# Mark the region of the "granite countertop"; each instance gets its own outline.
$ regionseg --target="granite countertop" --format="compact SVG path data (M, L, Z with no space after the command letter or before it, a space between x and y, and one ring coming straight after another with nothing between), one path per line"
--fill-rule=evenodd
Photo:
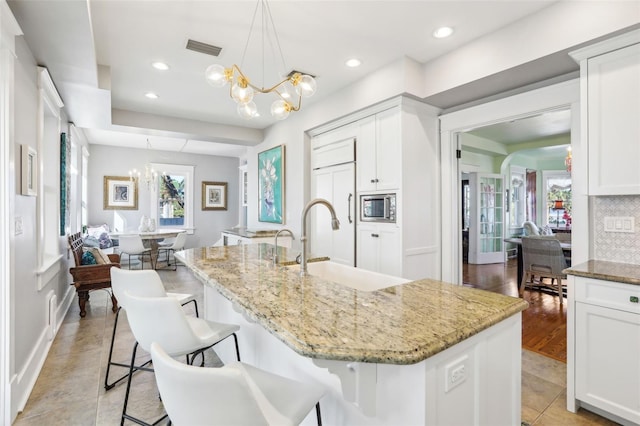
M567 268L562 272L571 275L618 282L635 285L640 285L640 265L596 260L589 260L589 261Z
M476 289L425 279L370 292L355 290L314 276L302 277L285 266L273 266L269 253L273 247L270 243L234 246L195 248L176 253L177 258L185 263L203 283L215 289L238 307L243 308L247 315L299 354L312 358L394 364L412 364L430 357L527 308L528 304L524 300ZM297 252L284 249L281 258L285 263L295 259Z

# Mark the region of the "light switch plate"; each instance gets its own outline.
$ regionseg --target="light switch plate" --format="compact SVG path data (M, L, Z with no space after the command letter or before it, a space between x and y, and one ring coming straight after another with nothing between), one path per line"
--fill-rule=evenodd
M628 233L635 233L635 217L615 217L611 216L604 218L604 228L605 232Z
M14 220L14 235L21 235L23 232L23 221L21 216L17 216Z

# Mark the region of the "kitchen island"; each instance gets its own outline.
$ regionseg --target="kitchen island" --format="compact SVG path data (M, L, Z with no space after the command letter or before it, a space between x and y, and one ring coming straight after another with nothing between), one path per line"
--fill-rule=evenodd
M272 264L270 256L273 246L265 244L229 247L211 247L186 250L175 254L204 284L205 316L210 320L240 323L240 352L244 361L273 372L300 380L322 383L328 391L321 401L324 424L469 424L513 425L520 423L521 313L528 306L524 300L427 279L392 286L374 291L356 290L316 276L301 277L293 267ZM215 348L223 361L233 361L233 348L222 343ZM281 258L286 265L294 259L297 253L283 248Z

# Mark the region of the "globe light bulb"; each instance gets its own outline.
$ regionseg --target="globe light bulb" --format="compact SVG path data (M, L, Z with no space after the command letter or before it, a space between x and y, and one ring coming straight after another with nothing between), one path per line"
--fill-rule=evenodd
M250 103L253 99L254 94L254 90L250 86L242 87L236 83L232 87L231 93L232 97L237 103L242 104Z
M214 87L223 87L228 81L226 77L225 70L224 66L217 64L215 64L208 67L205 72L206 81Z
M308 75L302 75L299 80L296 86L296 93L300 96L304 97L308 97L312 96L315 92L317 87L316 82L314 78Z
M272 103L271 108L271 112L272 116L278 120L282 120L288 117L291 110L291 106L285 100L279 99Z
M257 108L256 104L252 101L251 101L247 103L238 103L237 110L238 113L242 118L247 119L251 119L256 116L257 112Z

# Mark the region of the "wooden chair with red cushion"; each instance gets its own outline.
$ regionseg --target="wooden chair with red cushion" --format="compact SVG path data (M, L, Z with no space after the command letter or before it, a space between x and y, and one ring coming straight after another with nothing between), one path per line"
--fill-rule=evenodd
M68 240L69 246L73 253L76 266L68 269L73 278L73 282L71 285L75 286L79 301L80 315L82 317L86 316L85 302L89 299L89 292L93 290L111 288L110 268L115 267L120 267L120 256L117 254L107 254L110 263L83 265L82 262L84 244L81 233L79 232L68 236ZM117 310L117 300L111 291L112 310L115 314Z

